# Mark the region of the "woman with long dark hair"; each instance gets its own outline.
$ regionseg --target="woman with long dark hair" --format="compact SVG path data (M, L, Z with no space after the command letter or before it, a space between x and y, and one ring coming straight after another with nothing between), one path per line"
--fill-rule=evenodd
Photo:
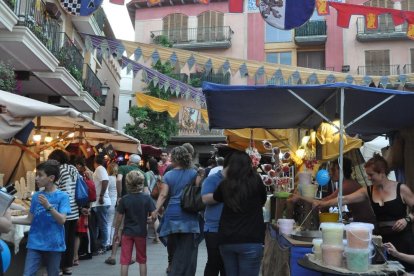
M193 213L185 212L181 207L181 196L185 186L197 178L197 171L191 167L192 158L187 149L182 146L177 146L171 152L171 160L174 168L164 175L161 191L156 204L156 209L152 214L153 219L157 218L160 210L164 203L168 199L168 204L165 210L160 227L160 238L168 238L168 242L174 243L174 252L171 252L173 257L171 265L171 270L168 276L194 276L196 272L198 249L200 229L198 217L198 213ZM196 184L198 185L200 181L197 179Z
M219 246L227 275L237 275L256 276L259 274L263 251L265 231L265 227L262 208L266 201L267 195L265 187L260 176L252 166L251 158L245 152L235 152L225 158L223 172L224 178L214 193L210 198L203 198L203 201L211 203L218 202L223 202L224 204L219 224L218 238Z

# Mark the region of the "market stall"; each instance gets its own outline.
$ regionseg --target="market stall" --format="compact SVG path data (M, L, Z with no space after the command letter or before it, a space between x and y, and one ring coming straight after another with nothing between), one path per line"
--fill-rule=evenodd
M278 129L286 129L299 128L311 130L319 128L324 122L334 127L339 137L338 149L340 166L342 169L342 159L344 148L345 133L351 135L368 136L386 134L391 132L414 127L414 114L409 110L414 103L414 94L409 92L358 86L340 83L323 85L289 86L228 86L204 83L203 90L206 98L210 128L227 129L257 128ZM339 204L341 208L343 174L341 170L339 180ZM333 124L334 119L339 119L337 124ZM341 213L339 213L340 219L342 221ZM398 106L398 112L394 111Z
M45 160L50 152L56 148L66 150L74 145L79 148L78 152L86 157L92 157L96 150L102 149L141 154L140 141L115 129L99 123L72 108L62 108L11 93L0 91L0 103L1 107L0 118L0 155L4 157L0 165L1 186L6 186L15 192L16 202L28 210L30 206L30 194L35 190L34 175L33 171L39 161ZM12 231L5 235L2 235L2 239L8 241L11 247L11 251L15 253L8 271L6 275L22 275L26 251L23 239L29 227L21 225L14 225ZM150 149L157 151L156 147ZM18 211L15 215L20 215Z

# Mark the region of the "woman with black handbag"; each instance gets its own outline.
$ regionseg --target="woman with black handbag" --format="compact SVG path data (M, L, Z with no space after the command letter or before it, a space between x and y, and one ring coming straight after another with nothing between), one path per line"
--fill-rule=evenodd
M165 201L169 198L169 201L163 216L160 227L160 237L168 239L175 244L175 248L171 265L171 270L168 276L195 276L197 264L198 246L199 241L197 238L200 233L198 214L183 211L181 207L181 196L185 187L197 177L197 171L191 167L191 163L192 157L184 147L180 146L173 149L171 153L171 157L174 168L165 174L160 194L156 205L156 209L151 215L155 219L158 215ZM196 181L197 186L200 181Z

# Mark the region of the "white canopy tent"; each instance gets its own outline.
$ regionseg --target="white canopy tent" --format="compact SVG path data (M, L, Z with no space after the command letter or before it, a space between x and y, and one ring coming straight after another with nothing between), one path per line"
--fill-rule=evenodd
M5 92L0 90L0 103L3 112L0 113L0 139L5 141L12 138L32 121L35 125L35 129L40 131L45 136L49 131L52 137L56 137L62 132L74 133L74 139L78 140L83 139L92 145L96 145L100 143L110 143L115 150L133 153L141 153L141 148L139 140L111 127L102 124L95 121L81 113L71 108L63 108L59 107L11 93Z

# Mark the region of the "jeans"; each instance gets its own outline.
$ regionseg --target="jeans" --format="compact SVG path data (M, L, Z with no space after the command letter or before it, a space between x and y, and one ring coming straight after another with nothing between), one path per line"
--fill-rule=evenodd
M93 207L94 213L95 211L97 225L97 229L96 233L99 233L100 247L102 248L106 248L108 237L108 211L110 206L95 206L97 207Z
M229 276L237 276L241 275L246 276L258 276L259 274L263 253L264 248L263 244L259 243L243 243L241 244L225 244L219 246L220 250L223 260L225 268L226 274Z
M58 276L60 271L59 267L61 259L61 252L46 251L42 251L30 249L28 249L27 252L25 263L24 273L23 276L35 276L41 265L43 260L47 267L47 272L48 276Z
M194 276L196 272L198 251L198 242L196 241L195 234L191 233L176 233L168 235L168 239L171 239L176 246L173 256L171 271L168 275L171 276Z
M216 232L205 232L204 234L207 250L208 257L207 260L206 266L204 272L204 276L218 276L220 273L220 276L226 276L222 257L221 256L218 243L218 233Z

